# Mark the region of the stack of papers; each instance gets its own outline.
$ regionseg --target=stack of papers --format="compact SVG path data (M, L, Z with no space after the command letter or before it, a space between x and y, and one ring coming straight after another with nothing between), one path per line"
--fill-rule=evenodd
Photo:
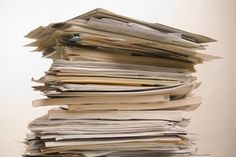
M49 70L45 72L45 76L32 80L38 84L32 87L35 91L39 91L48 98L33 100L33 106L54 106L55 108L49 110L47 114L32 121L29 125L31 132L26 138L27 149L24 156L28 157L35 156L46 157L50 156L67 157L95 157L99 156L108 157L126 157L161 156L165 157L196 156L197 147L195 143L196 137L185 130L191 119L184 117L184 112L193 111L201 105L201 98L189 93L200 85L196 77L191 75L195 70L194 65L219 58L218 57L202 53L198 51L207 48L202 44L215 41L215 40L204 36L191 33L156 23L150 23L122 16L99 8L62 23L52 23L45 27L40 26L25 36L35 40L26 46L37 47L34 51L41 52L44 58L52 58L53 62Z

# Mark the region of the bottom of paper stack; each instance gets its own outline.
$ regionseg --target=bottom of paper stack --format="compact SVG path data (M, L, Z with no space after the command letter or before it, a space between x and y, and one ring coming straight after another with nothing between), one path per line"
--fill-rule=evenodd
M70 111L65 108L50 109L48 114L33 121L28 125L33 134L27 134L26 144L28 145L27 152L24 156L71 156L83 156L87 157L104 156L114 157L151 156L169 156L173 157L178 156L195 156L196 152L195 142L194 136L186 132L184 128L189 123L189 119L184 119L181 111L165 111L161 110L157 111Z

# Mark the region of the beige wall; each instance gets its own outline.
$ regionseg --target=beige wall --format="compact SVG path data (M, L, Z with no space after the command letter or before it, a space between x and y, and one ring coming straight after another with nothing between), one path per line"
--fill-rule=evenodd
M197 75L203 84L195 93L203 96L203 104L198 110L191 114L192 120L192 124L187 128L192 132L199 133L199 144L200 152L211 153L213 157L236 157L236 132L235 121L236 105L234 101L236 90L235 82L236 54L235 50L236 42L236 13L235 8L236 4L234 0L151 0L98 0L94 1L90 0L51 1L43 0L38 1L22 0L20 1L0 0L0 36L1 50L0 60L1 78L0 76L1 88L0 94L1 99L0 112L0 157L8 157L19 156L23 148L22 144L15 142L23 139L27 130L27 123L46 112L47 108L31 108L31 100L41 97L38 93L32 91L30 80L32 76L40 76L49 66L49 61L40 59L40 54L27 52L31 49L22 47L29 40L22 38L27 32L40 25L45 25L51 22L62 21L97 7L102 7L128 16L165 24L185 30L210 36L218 40L218 43L211 44L208 50L211 54L222 56L223 59L197 66Z

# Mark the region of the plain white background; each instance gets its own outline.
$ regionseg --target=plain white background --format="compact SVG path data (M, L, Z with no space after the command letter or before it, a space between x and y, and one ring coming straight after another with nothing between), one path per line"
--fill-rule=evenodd
M48 108L35 108L31 107L31 100L41 97L39 93L32 91L30 77L38 77L42 75L44 71L48 69L50 65L50 60L42 59L40 53L34 52L29 52L31 49L22 46L30 41L24 38L24 34L41 25L46 25L52 22L61 22L98 7L104 8L120 14L148 21L161 23L196 33L203 34L217 39L219 42L210 44L207 52L211 54L222 56L223 59L197 66L197 76L203 83L200 88L194 92L203 97L203 104L199 109L191 114L192 122L188 129L192 132L199 134L199 146L200 152L207 153L211 153L213 157L235 157L236 153L236 130L235 123L236 105L234 101L235 93L235 69L236 65L235 61L236 31L236 12L235 8L236 4L234 0L139 0L49 0L40 0L36 1L30 0L0 0L0 67L1 73L0 82L0 95L1 99L0 110L0 157L8 157L19 156L23 152L24 146L18 141L23 141L27 128L27 123L39 116L45 114Z

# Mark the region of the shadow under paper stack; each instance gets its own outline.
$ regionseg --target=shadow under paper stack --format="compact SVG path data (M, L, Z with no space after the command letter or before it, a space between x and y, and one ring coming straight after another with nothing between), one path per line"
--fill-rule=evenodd
M36 40L28 45L37 47L35 51L42 52L43 56L53 60L51 67L42 78L33 81L38 82L39 86L33 86L34 90L42 92L47 98L33 101L33 106L59 106L48 111L47 115L37 118L28 125L32 133L26 137L27 150L24 156L29 157L33 156L84 157L106 156L111 157L142 157L161 156L165 157L186 156L196 156L197 150L195 143L196 138L193 134L186 132L185 127L189 124L190 120L184 117L182 113L194 110L201 104L201 98L188 94L200 85L195 76L190 75L196 71L193 66L219 57L204 54L196 51L206 49L202 43L212 42L216 40L203 36L194 34L159 24L140 21L123 16L101 9L94 10L62 23L54 23L44 27L39 27L25 36Z

